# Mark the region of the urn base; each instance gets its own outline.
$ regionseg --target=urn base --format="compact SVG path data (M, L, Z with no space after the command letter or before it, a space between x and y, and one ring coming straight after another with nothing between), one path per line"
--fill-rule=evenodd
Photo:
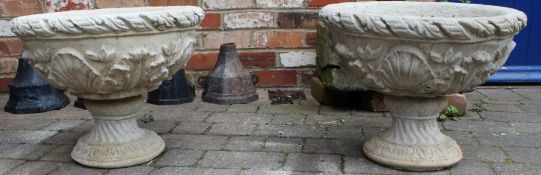
M436 119L439 113L447 104L446 97L402 97L385 95L384 102L391 112L393 119L391 127L386 131L375 136L366 141L363 146L363 151L366 156L373 161L383 165L398 169L414 171L430 171L443 169L453 166L463 158L462 152L456 141L442 133L439 129Z
M108 168L114 168L127 167L148 162L156 157L163 152L165 145L164 141L153 131L145 129L141 129L145 132L142 137L136 140L125 142L102 144L96 143L90 140L88 135L81 137L78 141L71 154L72 159L81 164L89 167Z
M146 129L139 128L136 119L144 101L143 96L137 96L114 100L97 100L85 99L85 105L95 119L95 126L90 132L79 139L70 156L77 162L86 166L102 168L113 168L126 167L144 163L150 161L161 153L165 147L164 141L153 131Z

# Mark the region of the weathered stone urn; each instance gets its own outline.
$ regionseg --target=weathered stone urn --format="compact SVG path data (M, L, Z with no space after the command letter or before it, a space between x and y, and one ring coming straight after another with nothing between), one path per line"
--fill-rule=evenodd
M462 152L456 141L440 132L436 119L440 111L448 105L444 95L471 90L486 81L490 75L503 65L514 47L513 37L526 26L527 18L525 14L514 9L484 5L449 3L404 2L364 2L360 3L344 3L325 6L318 15L326 29L317 32L325 32L329 42L317 44L326 44L339 59L338 64L345 69L365 88L385 94L384 102L392 114L393 119L391 127L384 132L371 138L364 143L363 152L370 159L378 163L399 169L419 171L436 170L452 166L462 159Z
M12 20L12 31L24 41L24 55L41 75L54 86L84 99L87 108L95 118L95 126L90 132L79 139L71 154L72 158L81 164L94 167L109 168L131 166L151 160L164 150L164 142L155 132L137 127L136 119L144 101L142 94L158 88L161 82L169 78L185 65L191 54L196 41L194 30L204 17L204 11L198 7L186 6L125 8L75 11L24 16Z

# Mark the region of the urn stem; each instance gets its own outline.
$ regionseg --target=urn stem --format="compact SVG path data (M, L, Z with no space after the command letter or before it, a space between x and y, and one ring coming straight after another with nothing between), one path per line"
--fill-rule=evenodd
M143 96L139 95L138 96L112 100L94 100L86 99L84 103L95 119L95 126L90 132L79 139L71 155L74 160L84 165L103 168L113 168L130 166L140 164L151 160L161 153L164 149L164 141L153 131L145 129L139 128L136 119L144 101Z
M428 171L446 168L454 165L462 159L462 152L456 141L442 133L439 129L436 119L439 113L446 107L447 103L446 98L442 96L432 97L406 97L387 95L384 98L384 103L391 112L393 119L391 127L384 132L371 138L364 144L363 149L365 155L374 161L384 165L399 169L418 171Z

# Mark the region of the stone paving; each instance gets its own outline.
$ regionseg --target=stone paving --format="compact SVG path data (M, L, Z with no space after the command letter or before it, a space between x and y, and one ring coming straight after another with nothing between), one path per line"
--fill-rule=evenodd
M170 106L145 105L141 116L151 116L155 121L139 124L144 127L158 132L166 142L166 151L150 163L123 169L103 169L87 168L73 162L70 157L70 153L77 139L91 129L93 121L88 111L75 108L71 105L61 110L37 114L15 115L0 111L0 174L182 174L259 175L306 174L471 174L479 175L492 174L541 174L541 87L483 87L467 94L470 101L469 109L483 112L468 111L467 115L458 121L447 121L440 124L445 133L457 140L464 152L464 160L454 168L430 173L402 172L377 165L369 161L362 155L361 146L364 140L383 129L390 124L389 114L369 112L356 109L321 106L311 98L293 105L271 105L265 95L264 91L260 90L261 100L250 104L225 106L206 103L197 100L193 103ZM5 104L8 95L0 94L0 104Z

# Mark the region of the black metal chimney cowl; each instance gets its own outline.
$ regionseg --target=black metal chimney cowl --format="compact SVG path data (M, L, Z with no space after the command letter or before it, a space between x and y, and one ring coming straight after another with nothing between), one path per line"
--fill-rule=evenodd
M10 90L9 95L9 99L5 106L4 111L17 114L33 113L37 113L60 109L69 104L69 99L64 93L64 92L57 89L52 86L40 76L24 58L20 58L18 61L18 66L16 75L14 81L9 86Z
M203 96L203 101L211 103L224 104L242 104L256 101L258 97L254 84L258 81L257 77L252 75L246 70L244 68L241 63L236 50L236 45L233 43L228 43L220 46L220 50L217 62L214 68L209 73L208 77L202 77L199 82L204 87Z
M194 87L189 84L186 80L185 74L185 70L181 69L174 75L171 80L166 80L161 84L159 88L155 90L148 93L148 97L147 102L148 103L159 105L171 105L187 103L194 101L195 91Z

